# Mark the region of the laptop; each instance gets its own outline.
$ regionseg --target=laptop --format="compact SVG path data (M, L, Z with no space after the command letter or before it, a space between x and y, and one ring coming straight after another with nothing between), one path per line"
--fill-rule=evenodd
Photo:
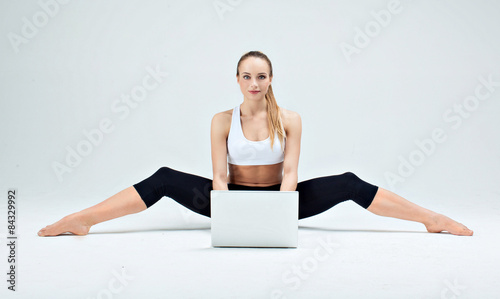
M298 244L298 191L239 190L211 190L211 238L213 247L290 247L295 248Z

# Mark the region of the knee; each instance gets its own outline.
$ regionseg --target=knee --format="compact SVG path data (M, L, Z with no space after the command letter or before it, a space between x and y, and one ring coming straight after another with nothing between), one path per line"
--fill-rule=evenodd
M360 180L360 178L358 176L351 172L346 172L341 175L345 178L346 181L351 182L359 182Z
M167 172L173 169L170 168L165 166L161 167L158 169L158 171L163 172Z
M346 185L352 188L357 189L361 188L365 183L362 179L355 174L351 172L345 172L345 173L341 175L344 177L344 181Z
M161 167L154 173L154 174L162 177L169 176L173 171L174 170L168 167L165 166Z

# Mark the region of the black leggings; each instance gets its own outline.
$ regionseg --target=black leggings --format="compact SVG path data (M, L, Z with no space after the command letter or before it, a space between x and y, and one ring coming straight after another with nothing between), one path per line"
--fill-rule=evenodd
M368 208L376 194L378 187L362 180L350 171L342 174L315 178L299 182L296 189L299 193L299 219L310 217L323 212L341 202L351 199L364 208ZM213 188L211 179L179 171L166 167L162 167L149 177L138 183L133 185L148 208L164 196L170 197L183 206L199 214L210 217L210 192ZM255 187L228 183L228 190L272 190L279 191L281 184L264 187Z

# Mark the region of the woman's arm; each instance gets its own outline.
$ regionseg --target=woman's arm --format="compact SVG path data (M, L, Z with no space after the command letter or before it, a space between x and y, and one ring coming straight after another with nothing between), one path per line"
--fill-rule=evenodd
M283 180L282 181L280 191L295 191L298 183L298 167L300 152L300 147L302 127L300 114L289 110L285 110L283 121L287 138L286 139Z
M228 190L227 183L227 151L226 142L229 131L227 124L227 121L229 121L228 116L225 112L222 112L215 114L212 120L211 127L211 151L213 171L213 190Z

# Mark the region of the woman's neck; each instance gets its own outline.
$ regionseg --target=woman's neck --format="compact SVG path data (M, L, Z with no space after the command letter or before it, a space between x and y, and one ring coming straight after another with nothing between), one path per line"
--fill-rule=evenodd
M264 98L262 101L254 101L246 100L241 104L240 109L241 113L245 115L253 116L258 115L263 113L267 113L267 104Z

